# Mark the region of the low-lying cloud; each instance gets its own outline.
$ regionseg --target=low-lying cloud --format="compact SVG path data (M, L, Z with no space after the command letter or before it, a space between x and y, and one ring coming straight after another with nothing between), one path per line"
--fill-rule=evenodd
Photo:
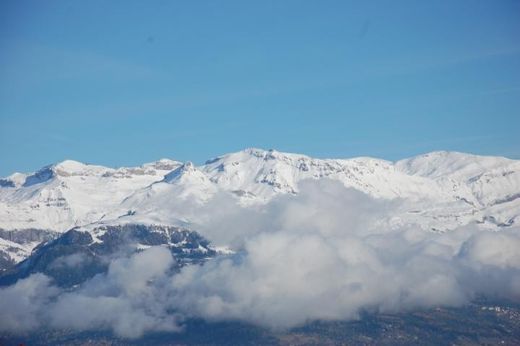
M261 207L240 208L221 195L199 210L199 228L204 235L219 244L233 244L237 254L213 259L201 266L186 266L177 274L172 269L174 260L166 248L156 247L112 262L107 273L95 277L72 291L65 291L54 286L46 276L37 274L0 290L0 330L12 332L30 331L40 327L69 328L76 330L107 329L122 337L135 338L151 331L181 331L185 319L195 317L211 321L238 320L272 328L288 328L318 319L356 319L361 312L396 312L438 306L460 306L481 295L520 300L520 234L518 229L511 228L500 232L481 231L471 225L444 233L431 233L415 227L391 228L379 222L397 209L397 204L378 200L330 181L302 183L298 196L282 196Z

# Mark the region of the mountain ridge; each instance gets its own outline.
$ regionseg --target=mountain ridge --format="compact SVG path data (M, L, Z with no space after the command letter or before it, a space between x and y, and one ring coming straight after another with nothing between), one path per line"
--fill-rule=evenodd
M197 214L186 210L203 206L217 195L227 195L244 208L250 208L267 203L277 196L298 194L300 184L305 180L330 179L379 199L401 201L402 206L399 214L387 222L390 227L394 223L415 225L428 231L445 231L472 223L486 229L500 229L514 224L520 215L520 161L501 157L473 155L457 152L437 151L393 162L369 157L359 157L348 159L318 159L305 155L253 148L215 157L198 166L169 159L163 159L135 167L112 168L67 160L48 166L29 174L16 173L0 180L0 229L11 230L38 229L55 232L64 232L74 227L101 224L115 225L128 223L185 226L197 222ZM22 245L3 238L2 249L19 249ZM19 259L31 252L30 246L25 243L25 254L14 256Z
M251 155L262 155L262 153L269 154L268 157L274 157L273 155L280 154L286 156L298 157L319 160L329 160L344 161L360 159L361 160L372 160L383 161L394 164L411 159L436 155L455 154L459 154L476 158L489 158L502 159L505 161L518 162L520 160L498 155L483 155L458 151L444 150L437 150L395 160L390 160L378 158L374 156L332 157L315 157L305 154L290 152L279 151L274 149L265 149L254 147L250 147L239 151L227 153L208 159L201 165L196 165L191 161L185 161L190 162L196 167L201 167L213 162L215 160L229 155L243 153L251 153ZM6 176L0 177L0 180L20 179L15 176L29 176L43 169L51 167L56 167L61 168L66 171L75 165L89 167L98 167L109 171L113 170L115 171L158 166L163 165L182 164L183 162L168 158L162 158L155 161L151 161L137 166L108 166L84 162L71 159L66 159L52 163L49 163L34 171L28 171L24 172L16 171Z

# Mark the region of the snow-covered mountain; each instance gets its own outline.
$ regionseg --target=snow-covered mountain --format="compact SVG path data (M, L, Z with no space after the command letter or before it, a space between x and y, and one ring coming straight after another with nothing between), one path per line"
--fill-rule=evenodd
M298 194L300 182L306 179L331 179L380 199L401 201L399 212L386 221L389 226L412 224L430 231L446 231L472 222L483 228L498 229L518 223L520 212L520 161L499 157L487 157L454 152L435 152L395 162L363 157L350 159L316 159L304 155L284 153L272 150L247 149L239 152L219 156L198 167L189 162L185 163L166 159L136 167L111 168L68 161L44 167L35 173L27 174L16 173L0 180L0 246L0 251L7 260L17 262L28 256L41 239L20 237L30 231L46 232L43 240L75 227L94 230L101 225L145 224L187 227L198 220L193 210L206 203L218 194L229 195L245 208L265 204L279 194Z
M102 220L108 212L118 207L125 198L139 190L144 188L155 182L163 180L165 175L182 165L182 163L170 160L164 159L159 161L143 165L139 167L126 167L115 169L99 166L85 164L69 160L56 164L47 166L34 173L25 175L17 173L0 180L0 228L7 229L24 229L31 228L53 230L59 232L63 232L75 226L82 225Z

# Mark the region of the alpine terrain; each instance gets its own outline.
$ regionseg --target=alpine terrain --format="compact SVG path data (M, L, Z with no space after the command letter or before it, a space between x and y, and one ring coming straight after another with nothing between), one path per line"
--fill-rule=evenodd
M245 208L266 203L281 194L297 195L300 182L306 179L331 179L379 199L400 201L399 213L383 221L390 227L413 225L427 232L447 232L460 226L474 224L479 228L500 231L518 223L520 212L520 161L499 157L479 156L455 152L434 152L394 162L365 157L346 159L316 159L304 155L284 153L273 150L248 149L209 160L202 166L166 159L136 167L110 168L68 160L47 166L34 173L15 173L0 180L0 267L3 271L27 258L41 244L57 238L70 230L85 234L91 243L99 243L107 229L129 229L129 225L147 225L155 229L190 229L198 218L183 205L202 206L216 194L228 194Z
M68 160L41 168L35 173L15 173L0 180L0 343L61 344L221 344L310 345L333 344L517 344L520 331L520 160L441 151L393 162L367 157L347 159L320 159L272 150L248 149L207 160L203 165L164 159L137 167L110 168Z

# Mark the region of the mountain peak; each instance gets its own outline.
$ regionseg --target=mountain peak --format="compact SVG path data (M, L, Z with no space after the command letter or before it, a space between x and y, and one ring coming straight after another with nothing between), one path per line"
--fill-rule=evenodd
M111 169L101 166L91 165L82 163L74 160L65 160L54 164L45 166L36 172L27 176L22 186L29 186L45 182L58 176L62 177L77 176L81 175L86 176L101 175Z
M503 157L483 156L453 151L435 151L395 162L397 169L409 174L433 178L437 178L445 176L462 176L471 177L515 161Z
M169 173L164 177L164 182L170 183L183 182L188 179L192 179L196 181L202 181L207 180L207 177L199 170L194 166L192 162L189 161L184 163L180 166Z
M0 187L11 187L16 188L14 187L19 187L24 184L25 181L27 176L26 174L15 172L9 176L0 180Z
M56 171L57 170L64 172L74 173L75 172L81 172L85 170L85 169L88 165L85 164L81 162L73 160L65 160L60 162L53 165Z
M102 166L87 164L78 161L72 160L65 160L51 166L52 170L56 175L64 177L71 176L80 176L78 175L87 176L94 176L101 175L108 171L113 169Z

